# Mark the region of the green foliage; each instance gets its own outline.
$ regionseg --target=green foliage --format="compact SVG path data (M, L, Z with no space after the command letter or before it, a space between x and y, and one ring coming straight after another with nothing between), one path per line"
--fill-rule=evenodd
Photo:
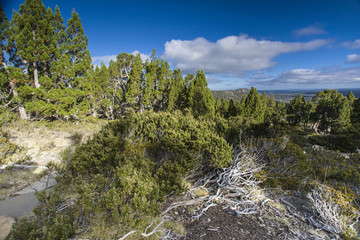
M140 98L142 77L142 73L141 60L140 54L139 53L136 57L135 55L134 61L131 72L130 73L128 81L126 85L126 100L129 105L135 110L139 110L139 104L141 103Z
M83 134L79 132L77 132L73 133L70 137L70 138L75 146L76 146L80 145L83 138Z
M301 94L299 94L292 100L291 100L289 106L288 104L287 113L287 119L290 125L297 126L304 120L306 115L305 106L305 101Z
M67 42L66 47L68 51L70 57L70 61L72 64L73 69L75 78L74 81L70 82L70 85L75 86L79 85L76 78L83 77L86 72L90 69L91 59L90 53L87 49L88 40L84 32L81 21L78 14L73 9L71 17L67 22L68 26L66 30L67 36Z
M328 90L318 92L316 96L314 97L313 101L315 102L316 106L315 112L312 115L312 119L320 130L327 132L331 132L333 128L336 132L337 131L345 129L349 126L350 120L350 114L351 110L350 105L347 98L342 95L342 94L337 92L337 90L330 90L326 89Z
M185 82L182 75L183 75L180 69L175 69L173 75L173 77L170 82L169 99L167 105L167 110L171 111L177 109L184 109L185 107L186 101L185 103L186 97L186 89Z
M162 197L174 191L178 193L185 188L183 178L195 171L206 171L216 168L226 167L232 159L232 149L224 139L215 132L219 129L214 122L203 119L197 120L191 115L176 111L172 113L156 113L149 111L142 114L132 113L126 118L108 124L96 135L86 143L77 148L74 154L68 162L68 166L64 169L58 169L59 175L58 184L55 190L48 195L42 191L38 196L41 205L34 210L35 216L21 219L17 222L10 235L10 239L24 239L25 235L27 239L66 239L72 236L84 223L94 232L86 235L93 236L98 236L98 230L108 228L111 232L108 236L115 237L131 229L141 229L149 224L149 220L153 219L159 213ZM76 204L72 206L68 204L73 196L77 197ZM57 211L64 203L69 205L65 210Z
M245 100L244 111L243 110L245 118L246 117L250 117L254 119L259 122L262 122L264 119L264 107L261 98L256 89L257 88L252 87L248 95Z
M360 122L360 98L356 100L353 103L353 108L352 112L351 119L352 124L355 124Z
M8 37L9 33L9 23L8 19L5 14L3 10L1 4L0 7L0 63L1 63L0 67L0 71L3 70L4 66L3 65L5 62L5 57L4 55L7 49L6 45L6 41Z
M188 102L188 106L192 111L193 115L196 117L208 115L208 116L213 117L215 113L215 109L214 104L215 102L213 97L208 87L207 88L207 83L204 72L202 71L198 71L196 76L194 80L190 82L190 85L187 90Z
M295 190L299 188L300 184L308 175L310 171L308 167L308 160L306 156L298 145L293 143L286 137L271 139L260 139L256 140L251 143L255 149L263 149L263 153L264 155L263 160L266 164L265 169L267 177L263 184L268 187L281 187L285 189Z
M25 4L21 4L18 14L13 15L11 30L12 38L15 42L17 54L22 60L23 63L28 70L33 73L33 78L35 88L41 87L38 81L38 72L42 66L46 66L47 62L51 60L51 54L57 45L53 30L51 26L51 20L52 13L49 8L47 11L41 0L26 0Z

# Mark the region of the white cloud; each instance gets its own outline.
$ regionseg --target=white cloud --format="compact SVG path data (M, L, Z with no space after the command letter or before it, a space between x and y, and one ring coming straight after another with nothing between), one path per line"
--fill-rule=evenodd
M98 56L92 57L92 63L95 65L100 66L102 61L106 66L108 66L110 61L112 60L115 61L117 55L107 55L105 56Z
M104 56L98 56L92 57L92 63L96 66L100 66L102 61L106 66L108 66L111 60L116 61L116 59L117 55L106 55ZM139 53L142 60L144 62L151 57L149 56L151 55L141 53L138 51L136 50L131 53L131 54L135 55Z
M141 53L138 51L136 50L131 53L131 54L135 55L139 53L140 53L140 56L143 62L144 62L149 59L150 59L150 55Z
M354 54L349 54L351 55L347 55L347 62L352 63L356 62L360 62L360 55Z
M346 47L353 49L360 49L360 39L358 39L356 40L351 42L349 41L347 42L343 42L343 45Z
M304 36L315 35L319 35L327 33L324 29L319 26L319 24L313 24L315 25L311 25L304 28L299 29L294 31L295 35L297 35L299 37Z
M264 86L295 87L304 87L325 86L325 87L342 85L344 87L351 85L360 85L360 67L350 67L348 68L344 68L329 70L329 71L309 69L296 69L286 72L281 73L279 76L270 80L260 82L252 81L253 84L259 84Z
M206 73L241 74L245 71L258 70L270 68L276 64L272 59L281 54L300 51L311 50L318 48L327 44L330 40L324 40L320 39L307 42L285 42L277 41L257 40L247 35L243 34L239 36L230 36L220 39L215 42L211 42L204 38L197 38L191 41L181 40L173 40L165 43L165 50L163 57L171 62L172 64L186 72L194 72L199 69L203 69Z

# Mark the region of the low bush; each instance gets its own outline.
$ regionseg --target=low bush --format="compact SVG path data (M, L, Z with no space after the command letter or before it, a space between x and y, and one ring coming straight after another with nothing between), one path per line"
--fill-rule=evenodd
M76 198L76 204L71 207L70 216L68 211L63 213L49 212L49 209L59 209L59 205L64 204L66 196L61 197L55 196L41 199L47 199L43 207L36 210L36 218L28 221L31 228L39 228L44 215L52 216L46 225L47 236L57 236L57 238L70 237L75 231L79 234L84 227L94 225L94 218L101 216L101 222L112 228L118 226L119 231L113 231L111 239L118 236L128 229L137 229L144 230L146 226L145 219L151 219L159 213L162 199L166 195L172 193L179 193L186 188L184 178L195 171L209 171L216 168L226 167L231 161L233 153L232 147L216 131L216 125L213 121L202 119L196 119L190 114L184 114L180 112L168 113L155 113L150 111L142 114L132 113L125 118L110 123L85 143L77 148L71 158L66 157L67 166L62 170L58 170L59 175L57 188L72 189L67 197ZM62 225L68 229L63 236L57 235L62 230ZM19 222L18 231L29 227ZM38 236L34 229L34 238L44 239L45 235ZM11 236L17 236L16 228ZM84 235L92 236L91 232ZM51 207L54 203L56 207Z

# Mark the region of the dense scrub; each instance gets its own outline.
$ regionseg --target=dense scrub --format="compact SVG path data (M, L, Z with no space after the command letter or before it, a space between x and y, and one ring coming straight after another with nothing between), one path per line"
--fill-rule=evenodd
M160 203L165 195L172 193L179 193L185 189L184 178L194 172L199 173L227 166L232 158L232 147L221 137L216 132L216 127L213 122L205 119L197 120L190 114L182 114L181 112L165 113L147 112L141 115L134 113L125 118L108 124L102 130L86 143L77 148L71 158L67 160L66 166L63 170L59 170L62 176L58 188L47 197L43 195L39 197L44 205L36 211L36 216L26 220L20 220L11 238L18 239L27 231L34 232L34 236L44 239L58 239L60 235L55 235L66 225L72 226L62 233L69 236L75 232L81 232L81 224L91 225L94 218L102 217L109 225L117 223L123 227L118 230L134 227L139 227L146 217L156 216L160 209ZM68 209L63 212L57 213L60 205L70 200L75 202L70 211ZM50 233L41 235L35 233L45 229ZM45 221L44 215L50 216L51 221ZM24 221L30 223L25 225Z

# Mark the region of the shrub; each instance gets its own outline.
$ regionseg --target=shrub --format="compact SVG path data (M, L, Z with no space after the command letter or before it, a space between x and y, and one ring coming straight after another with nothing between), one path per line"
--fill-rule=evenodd
M183 190L182 179L196 168L205 170L207 169L225 167L232 159L232 150L225 140L215 132L215 124L209 121L195 119L190 115L184 115L179 112L171 113L161 113L147 112L142 115L134 113L128 117L109 124L89 141L78 148L70 161L69 170L75 179L75 188L79 195L79 202L87 214L93 214L104 211L124 221L136 220L139 215L144 214L150 215L156 213L159 209L158 203L164 195Z
M76 149L72 157L69 151L64 153L67 166L63 169L58 169L59 175L57 189L48 196L44 195L38 196L42 205L36 209L34 218L20 220L12 234L13 239L20 239L24 232L34 232L34 238L45 239L58 239L67 238L76 232L81 235L81 230L86 226L93 230L95 234L89 233L83 234L96 237L99 229L111 229L112 238L124 233L128 229L135 229L143 231L146 227L146 221L153 219L160 212L160 204L164 196L173 192L178 193L185 189L184 178L194 171L207 171L217 168L225 167L230 163L233 153L232 148L216 131L216 123L203 119L196 119L190 114L182 114L181 112L163 113L146 112L142 114L130 113L128 117L109 123L97 134ZM70 198L76 198L76 204L60 212L56 211ZM101 227L97 228L93 220L101 215Z
M83 138L83 134L79 132L74 132L70 137L70 138L75 146L76 146L80 145Z

